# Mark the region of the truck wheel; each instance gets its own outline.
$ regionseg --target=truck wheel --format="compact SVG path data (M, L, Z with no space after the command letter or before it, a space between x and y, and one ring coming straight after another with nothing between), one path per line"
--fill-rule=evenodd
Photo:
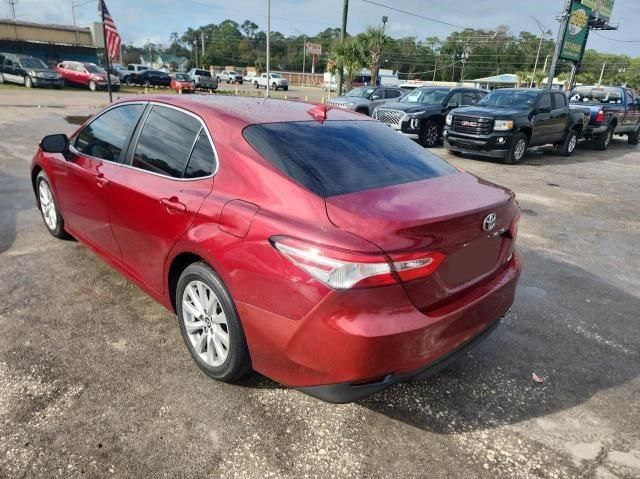
M126 79L126 83L128 86L132 86L134 85L134 81L132 77L131 76L127 76Z
M640 129L639 129L634 132L629 133L628 136L628 144L634 145L638 145L640 133Z
M421 130L419 136L420 142L424 147L431 148L436 146L438 142L440 134L440 130L439 126L437 122L433 120L428 120L427 122Z
M275 91L279 90L278 89L278 87L276 83L274 83L276 82L272 83L272 89Z
M566 157L571 156L574 151L576 147L578 138L577 134L575 130L571 130L567 135L561 146L560 144L559 152L561 155Z
M609 128L605 133L594 138L593 143L594 147L598 150L603 151L607 150L613 136L613 129Z
M507 157L506 156L506 161L511 164L516 164L520 163L523 159L525 155L527 147L527 136L522 133L518 133L513 137L512 144Z
M254 87L255 89L259 89L259 85L257 81L254 82Z

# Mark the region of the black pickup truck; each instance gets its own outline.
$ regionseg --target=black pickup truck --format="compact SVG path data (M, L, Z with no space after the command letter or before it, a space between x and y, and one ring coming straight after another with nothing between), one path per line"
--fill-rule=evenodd
M640 98L633 90L623 87L581 86L574 89L570 94L570 107L587 107L590 111L590 120L585 132L585 137L592 142L595 148L601 150L607 149L614 134L621 135L627 135L628 143L634 145L638 144L640 129Z
M506 162L514 164L523 160L527 147L554 144L562 155L567 156L572 154L588 123L589 113L587 108L569 108L566 96L562 92L524 88L494 90L486 96L475 106L455 109L447 115L444 135L446 148L455 154L467 153L485 156L503 158Z
M425 147L434 147L441 140L446 114L456 107L476 104L487 92L483 90L472 88L431 87L420 87L403 96L398 102L385 103L375 109L372 115L375 118L408 137L417 140Z

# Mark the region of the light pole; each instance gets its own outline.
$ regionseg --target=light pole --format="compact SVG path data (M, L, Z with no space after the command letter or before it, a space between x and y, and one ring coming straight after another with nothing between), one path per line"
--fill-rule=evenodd
M269 85L270 79L270 10L271 0L268 0L267 4L268 8L267 15L267 23L266 46L266 94L267 99L270 95L270 83Z

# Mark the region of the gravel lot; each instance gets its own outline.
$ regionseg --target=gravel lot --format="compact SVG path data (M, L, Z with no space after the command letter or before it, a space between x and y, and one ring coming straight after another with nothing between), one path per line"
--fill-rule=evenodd
M523 213L518 240L526 265L512 313L488 340L443 373L427 381L399 385L353 405L326 404L254 374L238 386L210 381L191 361L173 316L77 242L56 240L48 234L34 205L27 167L38 139L48 133L73 131L75 123L106 101L104 92L0 90L0 477L293 477L503 478L548 477L630 478L640 476L640 260L640 151L617 137L608 152L597 152L584 145L568 160L544 151L530 152L525 163L514 167L483 160L450 157L441 147L432 151L466 170L516 190ZM532 381L532 372L544 378L543 385Z

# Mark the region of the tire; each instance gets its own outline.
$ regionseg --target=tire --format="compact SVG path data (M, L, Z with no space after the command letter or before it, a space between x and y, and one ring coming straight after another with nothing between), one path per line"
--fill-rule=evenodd
M462 155L463 154L459 151L453 150L448 150L448 153L452 155L457 157L461 157Z
M2 73L0 73L0 84L4 84L5 82L4 77Z
M610 126L603 134L598 136L593 139L593 144L596 150L603 151L607 150L610 144L611 140L613 136L613 130Z
M64 220L57 207L56 201L51 188L49 180L44 171L40 171L37 176L36 181L36 191L37 205L41 213L46 227L50 234L59 239L67 239L71 236L64 230Z
M234 302L220 278L210 266L203 262L196 262L185 268L178 281L175 301L178 320L183 338L192 357L200 369L211 378L226 382L235 382L251 370L251 363L244 333ZM195 303L204 297L199 308ZM211 301L208 307L205 303ZM197 317L194 313L201 314Z
M134 86L135 83L134 82L133 78L130 76L126 78L126 84L129 86Z
M505 159L507 163L512 164L517 164L521 162L525 156L528 142L527 137L524 133L516 133L512 140L512 145Z
M259 89L259 85L257 81L254 82L254 87L255 89Z
M364 108L360 108L356 110L356 114L357 113L369 116L369 112L368 109Z
M97 90L97 86L95 82L92 80L91 80L88 85L90 91L95 91Z
M440 136L440 127L436 121L432 120L428 120L425 125L421 129L419 135L419 140L422 146L429 148L433 148L438 144Z
M568 157L572 155L577 145L578 136L576 130L571 130L567 135L563 143L559 146L558 150L560 154L565 157Z
M150 81L147 79L148 80L144 80L143 85L143 87L147 88L151 87Z
M272 83L272 88L274 91L278 91L278 87L276 83L274 83L276 82Z
M629 133L627 142L631 145L638 145L640 133L640 129L639 129L634 132Z
M30 76L26 76L24 79L24 84L26 88L33 88L33 81L31 77Z
M288 86L284 86L283 89L284 91L288 91Z

